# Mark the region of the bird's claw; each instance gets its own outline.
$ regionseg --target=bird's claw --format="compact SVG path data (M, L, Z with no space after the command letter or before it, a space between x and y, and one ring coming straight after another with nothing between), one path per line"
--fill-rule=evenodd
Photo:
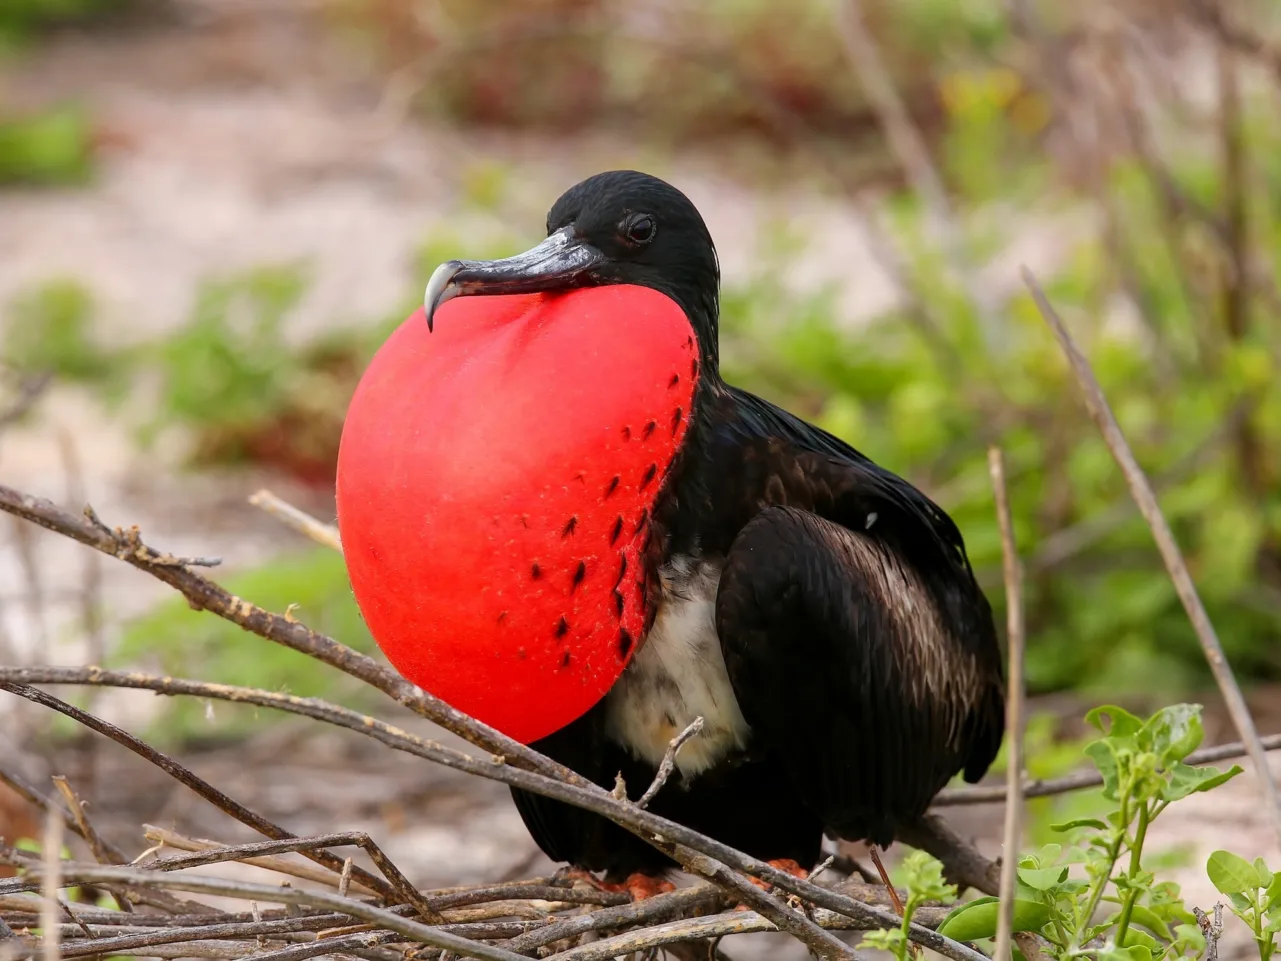
M625 892L636 902L675 890L674 883L635 871L620 883L608 882L581 868L571 867L558 872L558 877L575 882L583 882L595 890L614 893Z

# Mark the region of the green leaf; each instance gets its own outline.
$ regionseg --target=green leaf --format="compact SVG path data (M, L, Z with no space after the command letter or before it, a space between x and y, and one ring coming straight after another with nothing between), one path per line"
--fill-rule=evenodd
M1150 952L1156 953L1161 950L1161 944L1151 935L1146 932L1131 926L1126 930L1124 947L1131 947L1135 945L1141 945L1147 948Z
M1023 883L1037 891L1050 891L1062 881L1066 879L1068 871L1067 867L1054 866L1045 868L1018 868L1018 877Z
M1253 865L1240 856L1224 850L1217 850L1210 855L1206 868L1208 877L1219 892L1228 895L1252 892L1262 886L1261 880Z
M1109 737L1124 737L1133 736L1143 729L1144 725L1139 718L1122 708L1112 705L1103 705L1093 709L1087 713L1085 720ZM1105 726L1104 718L1111 722Z
M1276 903L1281 902L1281 873L1272 874L1271 880L1267 886L1266 895L1271 902Z
M1241 894L1235 893L1231 893L1227 895L1234 912L1240 915L1254 911L1253 903Z
M1173 935L1167 923L1159 916L1150 909L1144 906L1135 904L1132 908L1131 918L1132 922L1141 925L1166 940L1173 940Z
M1152 950L1145 944L1133 944L1122 948L1110 943L1098 951L1098 961L1152 961Z
M947 916L937 929L940 934L958 941L972 941L996 936L998 916L998 899L994 897L983 897L959 906ZM1013 931L1037 931L1049 920L1051 913L1050 907L1041 902L1018 899L1014 903Z
M1203 729L1201 721L1201 706L1193 704L1177 704L1162 709L1152 716L1139 734L1140 741L1146 741L1160 758L1164 767L1175 761L1181 761L1199 745L1203 737Z
M1194 793L1201 793L1212 789L1226 782L1242 772L1242 768L1237 764L1224 773L1211 766L1195 767L1187 765L1180 761L1175 761L1170 764L1171 779L1160 791L1162 799L1169 801L1178 800Z
M1083 751L1094 763L1104 781L1104 786L1101 793L1106 800L1118 801L1119 773L1119 767L1114 745L1106 738L1089 743Z
M1096 818L1079 818L1070 821L1058 823L1050 825L1050 829L1056 832L1063 833L1080 828L1087 827L1097 830L1106 830L1107 826L1103 821Z
M1253 865L1260 879L1262 888L1270 888L1275 877L1261 857L1256 857Z

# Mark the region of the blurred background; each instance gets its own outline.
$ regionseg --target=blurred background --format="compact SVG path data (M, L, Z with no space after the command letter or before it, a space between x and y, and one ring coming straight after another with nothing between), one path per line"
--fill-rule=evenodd
M1207 704L1209 740L1232 740L1198 646L1148 534L1017 271L1030 266L1079 338L1172 523L1220 636L1266 733L1281 727L1281 240L1281 6L1270 0L705 0L4 0L0 5L0 481L75 506L90 500L108 524L139 524L150 542L173 553L223 556L219 577L235 592L371 651L337 555L304 541L246 503L262 485L327 520L344 406L370 354L418 302L429 271L444 258L509 254L539 239L550 202L584 175L614 167L643 168L675 183L701 208L718 245L723 272L723 364L727 377L813 420L919 485L955 516L1003 624L1000 549L984 449L1003 445L1026 575L1034 774L1054 775L1077 765L1084 707L1108 699L1139 708L1186 698ZM522 875L545 867L499 786L469 781L253 711L103 691L78 700L179 752L226 789L302 831L368 828L423 883ZM296 656L191 612L143 574L0 517L0 661L129 665L369 704L367 696ZM0 703L0 754L37 782L56 772L74 777L110 830L133 841L143 820L230 841L238 831L132 759L6 701ZM1273 846L1245 777L1161 820L1170 858L1198 864L1197 837L1216 828L1255 833L1259 853ZM958 824L986 844L999 836L1000 807L967 809ZM264 782L245 759L284 757L289 771ZM1037 801L1044 819L1092 800Z

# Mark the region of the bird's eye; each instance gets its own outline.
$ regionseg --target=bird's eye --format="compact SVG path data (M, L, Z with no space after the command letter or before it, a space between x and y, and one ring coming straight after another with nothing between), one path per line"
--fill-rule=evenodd
M646 244L654 238L656 231L656 225L652 217L645 215L641 215L625 223L625 236L632 242L638 244Z

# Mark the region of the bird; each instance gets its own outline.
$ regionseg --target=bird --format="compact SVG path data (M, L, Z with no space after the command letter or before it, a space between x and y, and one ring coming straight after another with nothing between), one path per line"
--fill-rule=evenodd
M663 405L651 418L583 442L594 471L579 495L568 481L561 544L604 524L600 542L618 546L617 576L586 576L584 562L568 569L560 592L593 611L615 608L619 671L564 722L530 740L530 746L606 788L621 786L633 800L654 780L675 738L694 726L648 809L803 878L820 861L824 837L867 843L876 862L900 829L923 816L938 791L959 773L970 784L982 778L998 753L1006 725L1002 660L990 603L977 583L957 524L919 489L830 433L722 378L719 359L720 264L713 239L696 206L678 188L646 172L615 169L590 176L563 192L547 214L546 237L524 253L496 260L447 260L431 274L413 331L423 355L447 325L486 324L454 308L490 298L513 305L492 330L515 324L530 304L563 312L592 309L574 328L590 348L567 336L554 350L598 358L626 355L614 373L594 386L607 408L623 370ZM670 888L675 862L653 846L597 814L514 787L510 790L522 821L543 853L598 884L643 898ZM366 594L389 591L385 553L365 552L384 565L363 578ZM538 562L518 557L531 592L548 580ZM345 551L369 536L356 517L344 527ZM611 524L608 511L624 491L630 499ZM593 396L579 392L575 404L591 413ZM562 615L551 632L558 638L570 628ZM522 600L505 595L501 603L516 611Z

